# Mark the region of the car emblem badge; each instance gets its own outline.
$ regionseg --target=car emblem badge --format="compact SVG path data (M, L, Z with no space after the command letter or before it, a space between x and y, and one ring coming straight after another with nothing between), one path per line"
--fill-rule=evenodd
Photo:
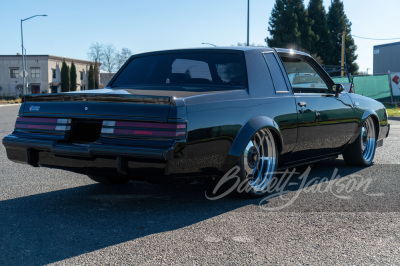
M40 106L35 106L31 105L29 109L31 112L34 111L40 111Z
M88 111L88 107L85 107L84 110L87 111Z

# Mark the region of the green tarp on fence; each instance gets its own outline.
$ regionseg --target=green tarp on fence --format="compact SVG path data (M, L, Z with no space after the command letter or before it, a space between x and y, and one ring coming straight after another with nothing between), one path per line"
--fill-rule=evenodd
M334 77L336 78L332 78L335 83L337 84L350 83L349 79L346 77Z
M390 99L391 95L390 91L389 76L387 75L380 75L378 76L362 76L354 77L353 81L354 83L354 92L374 99L379 100Z
M389 79L389 75L377 75L373 76L353 76L354 93L362 95L381 101L390 101L391 95ZM349 83L348 77L338 77L333 79L335 83Z

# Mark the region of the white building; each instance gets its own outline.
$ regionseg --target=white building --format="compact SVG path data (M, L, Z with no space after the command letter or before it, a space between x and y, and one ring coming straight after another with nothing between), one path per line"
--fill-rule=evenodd
M67 58L49 55L25 55L26 67L25 67L27 75L26 77L28 84L28 94L51 93L61 92L61 67L64 59L69 67L70 67L73 60L77 73L77 86L76 90L88 90L88 72L91 63L94 67L94 62L76 59ZM18 54L16 55L0 55L0 96L13 96L17 97L22 94L23 83L22 72L22 56Z

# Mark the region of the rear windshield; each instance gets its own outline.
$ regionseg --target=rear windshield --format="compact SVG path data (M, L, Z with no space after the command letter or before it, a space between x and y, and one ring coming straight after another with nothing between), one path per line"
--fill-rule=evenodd
M111 87L123 87L155 85L171 86L212 87L245 87L245 72L241 54L229 53L221 53L201 52L199 53L181 53L152 55L133 58L117 77L111 85Z

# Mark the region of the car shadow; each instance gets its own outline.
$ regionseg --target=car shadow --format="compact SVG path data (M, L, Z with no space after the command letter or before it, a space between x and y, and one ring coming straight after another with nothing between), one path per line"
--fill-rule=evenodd
M19 265L31 262L35 264L47 264L153 234L179 229L246 206L258 207L261 199L246 199L234 196L229 196L215 201L206 199L205 192L208 187L200 183L149 184L144 182L133 182L122 186L106 186L98 184L89 185L8 200L0 202L0 251L0 264L11 265ZM346 167L341 160L337 160L315 166L316 171L311 171L307 179L315 179L314 185L321 181L323 176L330 176L333 168L338 168L341 176L352 174L362 169ZM264 207L274 203L274 197L260 204ZM300 186L292 186L288 193L305 188Z

